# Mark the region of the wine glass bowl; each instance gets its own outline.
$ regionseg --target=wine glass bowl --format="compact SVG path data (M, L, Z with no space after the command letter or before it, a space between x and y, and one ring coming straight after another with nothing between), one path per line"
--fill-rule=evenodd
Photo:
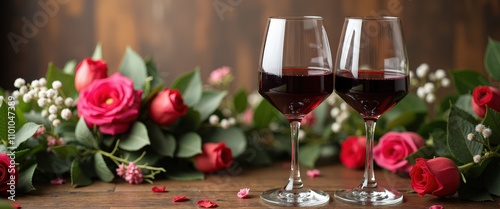
M323 18L316 16L294 16L292 17L273 17L269 18L261 52L260 67L258 71L259 79L259 93L271 104L285 116L290 123L291 133L291 162L290 175L287 183L281 188L273 189L263 192L260 197L263 202L283 206L319 206L329 202L330 196L324 192L303 187L298 160L298 133L302 118L314 109L333 92L333 68L329 42L323 24Z
M366 132L366 151L367 155L365 164L364 179L360 185L350 190L340 190L334 193L336 199L350 203L366 205L388 205L401 203L404 195L397 191L380 187L376 181L373 169L373 157L374 133L377 120L381 115L399 102L408 92L409 77L408 72L408 61L404 43L402 25L400 19L396 17L350 17L345 20L339 44L335 69L335 92L364 119Z

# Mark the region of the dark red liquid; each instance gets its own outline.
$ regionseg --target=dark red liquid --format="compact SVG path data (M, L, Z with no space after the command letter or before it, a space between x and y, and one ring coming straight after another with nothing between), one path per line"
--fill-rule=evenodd
M397 104L408 92L408 76L400 73L387 71L375 70L367 70L363 71L359 71L357 78L352 75L350 71L340 71L335 74L335 90L340 97L360 114L366 120L377 120L379 116Z
M259 93L291 121L298 120L318 106L321 102L333 92L333 73L327 70L321 69L295 68L287 68L282 70L282 75L268 74L270 73L260 71L259 76Z

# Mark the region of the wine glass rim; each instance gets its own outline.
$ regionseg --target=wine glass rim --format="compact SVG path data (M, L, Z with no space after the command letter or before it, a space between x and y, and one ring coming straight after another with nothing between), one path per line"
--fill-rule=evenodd
M293 21L294 20L323 20L323 17L321 16L272 16L268 18L271 19L280 19Z
M356 20L383 20L390 21L399 20L400 18L396 16L353 16L352 17L348 17L344 18L347 20L351 19Z

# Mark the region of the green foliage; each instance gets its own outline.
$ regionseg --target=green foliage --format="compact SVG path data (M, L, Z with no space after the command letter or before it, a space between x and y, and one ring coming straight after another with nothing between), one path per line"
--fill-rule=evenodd
M482 123L483 124L491 129L492 133L490 137L490 142L494 144L500 144L500 112L498 112L490 108L487 108L486 114L484 119Z
M454 80L455 85L455 89L457 90L459 94L470 94L475 87L483 85L490 85L490 84L486 78L481 74L475 71L471 70L460 70L458 71L452 71L452 76Z
M78 93L75 87L74 78L73 76L64 72L59 69L54 65L51 63L49 63L48 69L45 77L47 81L47 86L51 86L53 82L57 80L61 82L63 87L62 90L63 94L68 97L76 98L78 97Z
M17 147L22 143L27 140L32 136L33 136L40 126L40 125L30 122L25 124L16 132L15 143L15 147Z
M86 186L92 184L92 181L90 177L84 173L80 165L79 161L75 159L75 160L72 161L71 166L71 173L70 171L71 177L71 185L76 188L77 187Z
M200 121L203 121L207 119L220 105L227 93L214 90L206 90L205 92L204 90L200 99L194 107L199 113L200 115Z
M259 129L268 128L271 122L275 121L278 117L283 118L282 114L277 111L268 101L264 100L261 101L261 102L256 108L254 112L253 121L255 128Z
M175 152L176 148L176 140L173 135L172 135L168 133L164 133L160 127L156 125L152 124L148 124L148 131L149 137L151 141L151 146L153 150L157 153L163 156L170 157L174 157Z
M176 79L171 86L171 89L178 89L179 91L183 96L184 103L188 106L192 106L198 103L200 100L202 96L202 85L200 73L199 70L201 69L197 68L193 71L185 74Z
M211 131L210 134L205 137L206 141L211 142L225 142L226 146L227 146L231 149L233 157L237 157L239 156L245 151L247 147L247 143L246 139L245 134L242 130L236 127L230 127L226 129L218 128L217 128Z
M179 147L178 148L178 152L176 153L176 157L185 158L193 157L194 156L198 154L202 153L201 147L202 145L202 140L200 136L196 133L189 133L182 135L179 139L178 143Z
M89 148L98 149L99 145L97 140L94 136L93 134L87 126L87 125L83 117L81 118L80 118L76 126L75 131L75 135L77 142L78 143Z
M96 173L100 180L104 181L105 182L110 182L114 179L114 175L108 167L101 153L98 153L94 154L94 164Z
M150 140L148 136L148 131L145 125L141 122L136 121L138 122L134 122L129 132L123 135L123 139L120 141L119 148L129 151L136 151L141 149L145 146L150 144Z
M100 43L99 42L96 46L92 55L91 58L95 60L99 59L103 59L102 52L102 44Z
M487 71L494 79L499 80L500 80L500 42L495 40L489 37L488 41L485 58L484 59L485 66Z
M246 91L242 89L240 89L235 93L233 101L235 109L237 112L238 113L242 113L247 109L248 105L248 95Z
M483 144L467 140L467 134L475 132L475 127L476 123L475 119L464 111L454 106L452 106L449 117L447 132L448 132L447 141L451 154L459 161L464 164L468 163L473 162L473 156L480 154L483 148ZM478 138L483 138L480 136L478 136ZM484 139L477 139L480 140Z
M307 145L300 147L299 154L299 160L300 164L310 168L314 168L316 162L319 157L320 153L320 144L307 144Z
M35 170L37 166L37 164L34 164L24 169L19 171L18 182L17 192L22 193L26 193L36 189L35 188L32 183L32 179L35 172Z
M133 80L134 86L134 88L141 91L146 81L147 76L147 72L146 65L143 59L134 50L129 47L128 46L124 55L121 63L119 69L120 73L125 76Z

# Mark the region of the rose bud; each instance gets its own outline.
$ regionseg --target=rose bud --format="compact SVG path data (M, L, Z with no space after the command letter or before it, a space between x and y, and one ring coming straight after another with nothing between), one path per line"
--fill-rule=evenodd
M472 99L472 107L474 111L479 117L484 118L486 113L486 106L493 109L497 111L500 111L500 90L496 88L489 86L478 86L473 90Z
M195 167L200 171L205 173L218 171L228 167L232 164L233 158L231 149L226 146L224 142L216 143L207 142L202 145L202 154L197 155L194 160Z
M447 158L443 157L439 157L429 160L421 158L417 158L415 164L410 172L411 182L411 186L415 192L417 192L420 197L426 194L430 194L434 195L438 197L444 197L453 195L458 189L460 185L461 181L461 175L459 170L456 164L451 160Z
M373 156L376 163L380 166L392 172L401 171L399 172L409 173L412 165L406 160L407 157L417 151L421 147L425 145L424 139L419 135L413 132L404 132L400 133L396 132L388 132L380 138L379 142L374 148Z
M340 160L343 165L349 168L360 168L364 167L365 163L366 153L366 139L363 135L363 137L353 136L349 136L341 145L340 156Z
M184 104L182 96L178 90L173 90L166 88L162 92L158 93L152 101L149 106L149 114L152 121L160 125L164 126L168 126L175 122L178 118L186 114L188 107Z
M77 65L75 75L75 86L77 91L79 92L88 86L95 80L108 77L107 76L107 65L105 61L101 60L93 60L89 58L86 58L83 60Z

